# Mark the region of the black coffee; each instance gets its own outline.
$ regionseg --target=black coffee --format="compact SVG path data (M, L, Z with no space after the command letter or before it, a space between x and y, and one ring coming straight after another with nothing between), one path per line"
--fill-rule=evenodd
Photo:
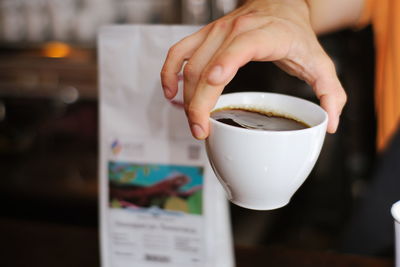
M303 122L277 114L270 112L265 112L261 111L242 108L225 108L219 109L211 113L211 117L218 121L234 126L247 129L265 130L272 131L286 131L303 129L311 127Z

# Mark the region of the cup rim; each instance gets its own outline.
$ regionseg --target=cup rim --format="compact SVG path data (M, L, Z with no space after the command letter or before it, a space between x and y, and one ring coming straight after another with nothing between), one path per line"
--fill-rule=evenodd
M289 134L287 135L298 133L304 133L315 130L315 128L322 127L327 124L328 119L328 115L326 111L320 106L308 100L298 97L284 94L268 92L260 92L253 91L249 92L238 92L221 95L221 97L229 95L242 94L246 94L269 95L275 95L282 96L294 99L296 99L296 101L307 102L307 104L317 107L323 113L324 117L323 121L317 124L318 125L311 126L307 128L295 130L290 130L278 131L266 130L246 129L230 125L220 122L216 120L210 116L209 119L210 123L216 124L216 125L239 132L247 133L251 132L251 134L263 135L267 134L278 135ZM210 114L215 110L215 106L211 111Z
M398 201L392 205L391 210L392 215L394 219L397 223L400 223L400 200Z

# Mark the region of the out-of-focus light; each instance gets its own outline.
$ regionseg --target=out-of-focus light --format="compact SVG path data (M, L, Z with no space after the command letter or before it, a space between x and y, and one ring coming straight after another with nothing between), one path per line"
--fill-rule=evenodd
M43 48L43 52L44 56L52 58L63 58L68 56L71 52L71 48L68 44L60 42L50 42L46 44L45 44Z
M65 103L66 104L72 104L78 100L79 98L79 92L75 87L71 86L67 86L67 87L61 89L60 94L61 101Z

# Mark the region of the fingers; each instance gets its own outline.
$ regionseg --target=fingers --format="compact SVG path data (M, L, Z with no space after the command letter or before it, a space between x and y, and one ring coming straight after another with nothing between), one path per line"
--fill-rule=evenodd
M174 98L177 92L178 88L178 75L181 70L185 60L189 59L196 50L201 44L207 36L210 27L206 27L202 29L194 34L183 39L170 48L168 52L167 56L161 71L161 82L164 94L166 98L170 99Z
M346 102L347 98L343 88L341 86L336 88L325 94L320 95L319 98L321 107L328 113L328 121L327 132L331 133L335 133L338 127L341 113Z
M185 108L193 136L198 139L205 139L209 133L209 114L226 85L230 82L240 67L251 61L274 61L284 70L308 82L313 88L320 101L321 106L327 111L329 119L327 131L331 133L336 132L341 112L346 101L346 95L338 79L332 62L320 46L312 30L302 30L296 24L280 19L274 19L266 15L259 16L252 14L232 16L208 25L198 32L182 40L172 47L169 51L161 73L161 78L165 96L171 100L176 94L178 89L178 75L185 61L188 61L184 68L184 96Z
M328 113L328 121L327 132L331 133L335 133L338 127L340 116L344 106L347 100L346 94L336 74L333 62L329 58L325 58L321 63L319 67L319 72L316 77L317 77L313 85L313 88L315 92L317 97L319 98L321 107Z
M292 60L284 60L274 63L288 73L306 81L307 83L311 85L320 102L321 107L328 113L328 123L327 132L331 133L335 133L337 129L341 112L347 100L346 94L337 76L335 67L332 61L326 54L319 45L314 54L309 52L305 53L308 57L306 57L305 62L299 64L299 63ZM304 54L304 53L298 52L295 54Z
M206 67L199 82L188 109L188 117L194 137L199 139L203 139L207 137L209 133L209 124L208 120L210 111L214 106L219 96L222 92L224 88L234 76L240 67L252 60L259 61L275 61L279 60L292 62L286 66L292 65L292 71L299 77L307 80L312 86L317 96L320 100L321 106L327 111L329 120L327 130L330 133L334 133L338 126L339 118L347 98L344 90L337 76L334 65L328 56L321 50L316 49L318 56L314 56L310 51L303 51L302 55L309 55L301 65L292 60L287 60L287 56L289 51L291 42L290 36L281 32L278 27L264 27L259 29L246 32L235 37L229 45L218 51L212 61Z
M219 96L222 92L224 88L232 79L240 67L252 60L264 59L265 60L274 60L282 55L275 54L277 50L271 49L276 46L272 40L271 36L276 33L272 31L256 29L236 36L228 46L221 51L218 51L216 56L205 69L202 75L189 106L187 112L189 123L191 127L193 136L198 139L205 139L209 133L209 124L208 120L210 111L214 106Z
M214 58L218 51L222 50L237 36L243 33L259 27L267 23L267 21L264 17L251 14L237 17L238 18L228 18L214 22L212 28L209 32L207 37L205 40L191 57L187 64L185 65L184 74L184 99L186 104L189 104L199 83L200 77L208 64Z
M185 66L183 71L184 75L184 101L187 107L191 100L200 78L201 73L224 41L229 31L230 26L228 21L216 21L212 26L206 38L203 42L192 55Z

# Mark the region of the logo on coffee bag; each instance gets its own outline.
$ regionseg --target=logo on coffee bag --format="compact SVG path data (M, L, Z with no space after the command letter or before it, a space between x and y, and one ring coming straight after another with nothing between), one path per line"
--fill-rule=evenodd
M121 143L120 143L118 139L115 139L111 144L111 148L112 154L116 156L120 154L122 150L122 148L123 148Z

